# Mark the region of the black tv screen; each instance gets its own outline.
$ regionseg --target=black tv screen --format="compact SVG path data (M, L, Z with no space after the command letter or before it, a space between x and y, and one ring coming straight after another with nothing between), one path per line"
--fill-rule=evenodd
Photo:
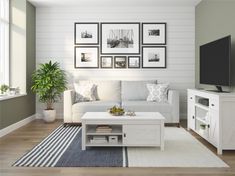
M227 37L222 38L206 44L201 46L200 47L200 83L203 84L209 84L219 86L230 86L230 67L231 47L231 36L227 36Z

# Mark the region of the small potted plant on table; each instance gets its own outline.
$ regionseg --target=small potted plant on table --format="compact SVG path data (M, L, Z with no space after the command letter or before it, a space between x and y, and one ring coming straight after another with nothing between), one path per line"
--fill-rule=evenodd
M53 106L55 102L56 102L61 98L61 94L66 90L66 84L67 84L65 72L59 68L59 63L56 62L52 64L51 60L49 63L41 64L40 65L39 69L38 69L34 72L32 76L32 80L33 84L31 88L33 92L34 92L38 95L39 99L39 101L46 104L46 108L43 113L44 113L44 120L47 122L52 122L54 121L56 116L56 112Z

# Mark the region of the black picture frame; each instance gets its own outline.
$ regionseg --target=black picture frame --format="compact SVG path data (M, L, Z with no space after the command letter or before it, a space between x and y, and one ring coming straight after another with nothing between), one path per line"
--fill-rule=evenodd
M136 69L140 68L140 63L141 65L140 60L140 56L128 56L128 68L132 69ZM132 58L138 58L138 61L139 63L137 67L134 67L130 65L130 59Z
M159 23L147 22L149 23L142 23L142 45L166 45L167 43L167 23L163 22ZM147 31L144 30L144 27L148 25L161 25L165 28L163 29L164 37L163 36L164 41L162 42L145 42L145 39L146 35L145 35ZM160 30L159 28L159 32L160 34L158 35L161 35ZM156 39L157 41L157 38Z
M153 69L157 68L162 69L168 68L167 67L167 50L166 46L142 46L142 68ZM143 58L146 56L145 53L144 49L149 49L147 48L158 49L163 49L163 51L161 51L161 54L164 56L163 61L163 65L162 67L159 63L160 66L156 66L157 64L154 65L152 61L151 66L147 66L143 65L145 64L145 59L147 58Z
M77 68L82 69L94 69L99 68L99 47L97 46L75 46L74 49L74 68L77 69ZM97 56L96 61L96 65L94 66L77 66L78 62L77 61L77 49L80 49L78 48L85 49L93 48L97 49L96 52L96 58Z
M74 44L77 45L98 45L99 43L99 23L93 22L75 22L74 25ZM96 42L87 42L89 41L83 42L78 42L77 39L77 34L78 36L77 31L77 27L80 25L95 25L96 27L96 37L97 35L96 40Z
M114 68L121 69L126 69L127 67L127 57L125 56L114 56ZM117 59L119 58L123 58L125 61L125 65L122 67L118 67L116 63L117 63Z
M100 68L107 69L113 68L113 56L101 56L100 59ZM103 58L111 58L111 66L109 67L104 67L102 63Z
M140 28L140 23L136 22L102 22L101 24L100 22L101 35L100 33L101 37L101 45L100 43L101 50L101 54L104 55L111 55L109 54L116 55L139 55L140 53L140 41L141 37L140 30L141 26ZM104 52L103 49L104 51L103 42L103 25L110 25L111 27L117 24L120 25L137 25L137 30L138 28L137 34L138 32L137 37L138 41L137 42L138 46L137 47L137 52Z

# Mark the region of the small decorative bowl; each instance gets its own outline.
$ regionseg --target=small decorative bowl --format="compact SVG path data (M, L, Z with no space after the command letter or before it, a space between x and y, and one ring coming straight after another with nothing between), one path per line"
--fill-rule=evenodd
M117 112L113 113L109 112L111 115L116 116L122 116L126 113L124 112Z

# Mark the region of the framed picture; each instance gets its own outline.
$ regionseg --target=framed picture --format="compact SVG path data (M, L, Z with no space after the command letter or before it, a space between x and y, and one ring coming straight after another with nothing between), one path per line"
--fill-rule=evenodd
M113 57L111 56L101 56L100 62L101 66L101 68L113 68Z
M142 44L145 45L150 45L154 44L159 45L166 45L166 23L142 23Z
M74 26L74 39L75 45L90 45L99 44L99 23L75 23Z
M126 56L115 56L114 59L114 67L117 68L126 68L127 67L126 62Z
M166 68L166 47L164 46L146 46L142 47L142 68Z
M74 58L75 68L99 68L99 47L97 46L75 46L74 54Z
M140 56L128 56L128 68L140 68Z
M140 23L101 23L101 54L114 54L118 55L131 54L139 54L140 52Z

